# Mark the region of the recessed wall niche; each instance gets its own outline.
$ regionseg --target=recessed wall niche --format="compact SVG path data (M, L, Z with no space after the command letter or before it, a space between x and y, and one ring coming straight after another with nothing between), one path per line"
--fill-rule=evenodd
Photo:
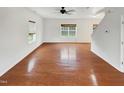
M34 42L36 42L37 35L36 34L36 22L31 20L29 20L28 23L28 30L29 28L28 33L28 43L30 44Z

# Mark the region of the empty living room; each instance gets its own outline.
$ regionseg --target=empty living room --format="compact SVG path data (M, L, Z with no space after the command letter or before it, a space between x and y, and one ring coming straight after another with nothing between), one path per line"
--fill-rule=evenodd
M124 8L122 7L76 7L0 7L0 68L0 86L123 86L124 84L124 23Z

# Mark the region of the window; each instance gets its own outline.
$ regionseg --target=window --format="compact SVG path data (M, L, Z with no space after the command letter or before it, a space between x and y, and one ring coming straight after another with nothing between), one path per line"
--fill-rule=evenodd
M76 28L76 24L61 24L61 36L66 37L75 37L76 35L76 30L77 32Z

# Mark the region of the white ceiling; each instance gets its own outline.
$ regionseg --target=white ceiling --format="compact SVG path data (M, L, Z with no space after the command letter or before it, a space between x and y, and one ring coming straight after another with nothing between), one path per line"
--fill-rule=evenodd
M43 17L45 18L49 18L64 19L74 19L89 18L103 18L104 14L104 12L102 12L98 14L96 14L97 12L103 9L103 7L65 7L66 10L72 10L72 9L76 11L74 12L70 15L64 14L62 14L58 11L60 11L61 7L31 7L30 9L35 12L39 14Z

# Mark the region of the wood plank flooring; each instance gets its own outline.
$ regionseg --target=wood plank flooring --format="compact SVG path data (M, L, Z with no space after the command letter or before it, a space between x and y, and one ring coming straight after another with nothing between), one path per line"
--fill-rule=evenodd
M25 86L27 85L31 86L34 85L53 86L69 86L67 85L72 86L77 85L75 86L100 85L113 85L111 86L118 85L124 85L124 73L122 73L118 71L114 68L108 64L103 60L94 54L90 51L90 44L42 44L44 45L40 46L37 50L32 53L19 63L10 70L0 78L0 85L21 85Z

